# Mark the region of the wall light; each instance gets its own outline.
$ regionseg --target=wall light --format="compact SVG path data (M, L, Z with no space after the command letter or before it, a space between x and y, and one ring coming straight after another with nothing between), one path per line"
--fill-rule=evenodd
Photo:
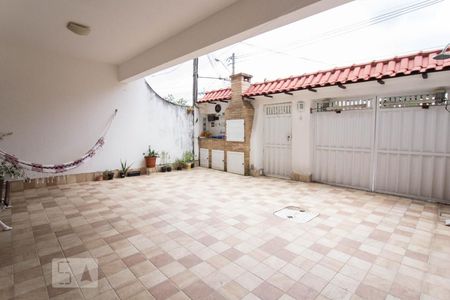
M66 26L68 30L69 30L74 33L80 35L88 35L90 32L90 27L86 25L85 25L70 21L71 22L68 22Z
M450 54L448 53L446 53L448 48L449 48L450 44L447 44L443 50L437 55L434 57L433 58L433 59L438 60L443 60L448 59L450 58Z

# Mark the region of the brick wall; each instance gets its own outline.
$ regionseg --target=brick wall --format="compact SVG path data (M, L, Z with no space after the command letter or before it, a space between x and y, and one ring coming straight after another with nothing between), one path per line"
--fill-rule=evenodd
M209 164L211 167L211 150L225 150L225 155L224 161L225 163L225 170L227 170L227 158L226 151L244 152L244 169L245 175L250 175L250 140L254 114L254 109L251 103L242 98L242 93L247 90L250 85L250 80L252 76L244 73L240 73L231 76L231 83L232 97L226 110L225 111L225 120L244 119L244 142L230 142L225 140L221 140L204 138L199 138L199 147L209 149L209 154L210 160Z
M240 73L231 76L231 80L232 98L226 111L225 112L225 120L244 119L244 142L226 142L226 151L231 151L244 152L244 165L245 175L250 175L250 140L254 114L254 110L252 105L246 100L242 99L242 93L246 91L250 85L250 80L252 76L244 73Z

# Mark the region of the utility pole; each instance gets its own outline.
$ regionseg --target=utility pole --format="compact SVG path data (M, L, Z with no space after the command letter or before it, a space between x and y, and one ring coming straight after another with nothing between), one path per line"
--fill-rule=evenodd
M198 58L194 58L193 63L193 106L195 106L197 102L198 98Z
M198 58L194 58L193 61L193 102L192 106L193 112L192 111L193 119L192 140L192 153L194 157L194 161L195 159L195 130L196 118L195 109L197 104L198 96Z
M232 63L232 75L236 74L235 73L235 53L232 53L231 59Z

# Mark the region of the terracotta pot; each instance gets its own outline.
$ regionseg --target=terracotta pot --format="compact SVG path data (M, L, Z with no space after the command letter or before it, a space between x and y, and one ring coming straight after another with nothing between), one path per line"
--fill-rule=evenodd
M154 156L145 156L146 167L149 168L154 168L156 164L156 158L158 157Z

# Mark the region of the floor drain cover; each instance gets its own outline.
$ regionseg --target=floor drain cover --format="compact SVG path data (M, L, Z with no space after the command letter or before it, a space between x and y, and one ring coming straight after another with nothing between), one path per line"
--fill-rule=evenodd
M293 206L289 206L275 212L274 214L279 217L281 218L288 219L292 220L298 223L304 223L308 222L319 215L319 213L309 212L305 210L298 207Z

